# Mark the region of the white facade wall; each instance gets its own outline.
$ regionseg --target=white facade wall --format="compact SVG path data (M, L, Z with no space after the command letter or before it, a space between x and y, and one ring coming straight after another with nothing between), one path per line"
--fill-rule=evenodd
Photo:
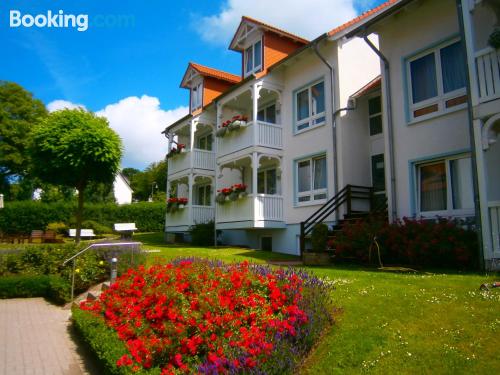
M117 204L130 204L132 201L132 190L127 182L125 181L120 173L118 173L115 178L113 186L115 200L116 200Z
M426 1L414 2L409 12L404 11L384 21L376 31L379 36L381 50L388 60L390 65L394 136L395 170L397 202L397 217L415 216L415 186L410 186L413 172L411 168L412 161L429 159L444 155L463 152L470 150L470 144L467 114L466 109L459 109L451 113L439 115L427 120L411 122L407 121L408 93L406 85L406 72L405 57L410 57L448 39L459 35L459 28L454 0ZM384 106L384 133L387 134L387 112ZM387 178L385 186L390 187L390 182ZM384 78L383 80L383 92L386 92ZM385 159L388 167L389 160ZM388 140L386 136L386 150Z

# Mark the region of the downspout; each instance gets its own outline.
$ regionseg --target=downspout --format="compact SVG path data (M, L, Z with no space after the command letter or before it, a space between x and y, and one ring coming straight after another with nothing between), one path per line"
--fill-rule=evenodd
M383 63L385 84L386 88L387 118L388 144L388 152L390 156L390 161L389 165L390 175L391 195L390 199L391 203L391 219L394 220L397 218L397 208L396 189L395 166L394 140L392 108L392 96L391 92L390 69L389 62L379 49L369 40L366 34L364 34L363 38L367 45L370 47Z
M456 0L456 7L458 18L459 29L463 47L465 68L467 73L466 76L467 102L467 110L469 126L469 136L470 138L472 174L473 182L473 189L476 223L479 252L479 266L482 271L485 267L484 260L484 253L482 235L482 226L480 200L479 194L476 156L477 151L476 146L474 130L474 122L472 110L472 98L471 83L469 73L469 66L467 56L467 50L463 14L463 10L461 0Z
M337 143L336 115L340 110L335 111L335 97L334 92L335 72L333 67L325 58L319 51L318 46L318 40L313 45L314 51L320 60L326 65L329 70L330 74L330 95L332 108L331 111L332 131L333 153L333 167L334 189L334 197L338 192L338 167L337 160L338 160ZM339 213L337 209L335 214L337 221L339 218Z

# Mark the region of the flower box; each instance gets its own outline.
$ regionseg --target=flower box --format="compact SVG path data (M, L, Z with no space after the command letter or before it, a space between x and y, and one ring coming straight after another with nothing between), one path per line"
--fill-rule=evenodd
M247 125L248 118L242 115L238 115L233 117L233 118L222 123L221 127L216 131L216 136L221 138L228 134L230 132L236 131L243 127Z
M171 158L177 155L185 152L185 144L179 144L181 143L177 144L177 147L173 147L167 155L167 159L170 158Z
M232 186L220 189L216 197L216 201L220 204L224 204L226 202L233 201L233 202L246 197L248 194L246 191L247 186L244 184L236 184Z
M184 198L170 197L167 201L167 212L169 213L173 213L179 210L180 209L184 209L188 202L188 198Z

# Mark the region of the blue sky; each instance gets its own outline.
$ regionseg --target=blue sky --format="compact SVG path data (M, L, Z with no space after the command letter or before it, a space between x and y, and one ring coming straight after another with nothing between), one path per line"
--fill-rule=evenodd
M160 158L164 150L145 152L144 147L149 138L185 112L188 99L188 92L179 88L179 83L189 61L194 61L239 74L240 55L227 49L228 41L243 13L311 39L379 3L383 0L276 0L272 2L261 0L186 1L180 0L173 2L158 0L56 0L3 0L0 4L0 38L3 43L3 55L0 61L0 79L19 83L46 104L59 100L76 103L107 116L111 124L124 140L126 151L124 166L142 167ZM90 21L89 29L81 33L74 29L25 27L9 28L10 10L19 10L23 14L47 14L48 9L56 13L61 9L66 14L88 14ZM127 115L126 111L133 111L138 117ZM308 12L316 17L304 17L304 12ZM104 20L106 24L96 25L95 21ZM141 138L141 142L133 142L133 138ZM324 9L318 13L315 9Z

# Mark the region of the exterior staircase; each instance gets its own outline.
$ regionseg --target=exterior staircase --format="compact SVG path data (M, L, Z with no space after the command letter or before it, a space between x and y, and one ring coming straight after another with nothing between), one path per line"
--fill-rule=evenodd
M310 236L315 226L327 220L335 220L336 222L329 234L329 240L333 240L343 230L343 226L347 223L351 223L360 221L376 215L381 220L388 220L387 209L387 200L377 201L372 187L353 185L347 185L328 201L319 209L303 222L301 222L300 245L300 252L301 258L306 249L306 241ZM338 216L340 212L344 212L342 219L336 220L332 215ZM364 207L361 209L357 208L356 206Z

